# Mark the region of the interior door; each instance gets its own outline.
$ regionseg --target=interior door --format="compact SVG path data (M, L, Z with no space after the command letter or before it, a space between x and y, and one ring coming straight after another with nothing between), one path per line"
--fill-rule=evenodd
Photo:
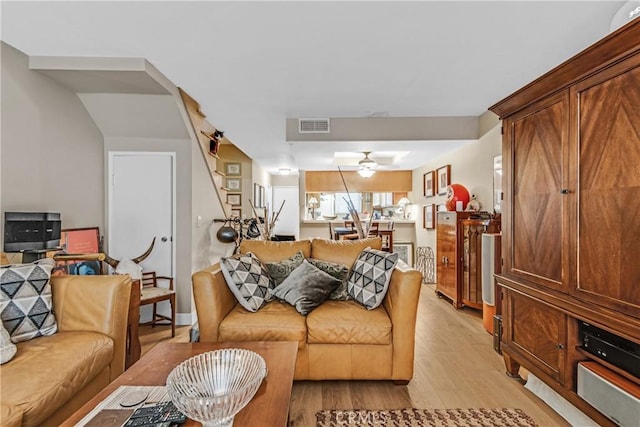
M174 268L174 243L173 239L175 194L175 153L143 152L109 152L109 179L108 254L116 259L131 258L141 255L148 247L155 236L155 246L149 257L141 263L144 271L155 271L160 275L173 277Z
M276 223L274 227L274 234L285 235L293 235L298 239L300 235L299 228L299 216L300 211L299 204L299 191L298 187L273 186L273 194L272 208L276 213L282 207Z

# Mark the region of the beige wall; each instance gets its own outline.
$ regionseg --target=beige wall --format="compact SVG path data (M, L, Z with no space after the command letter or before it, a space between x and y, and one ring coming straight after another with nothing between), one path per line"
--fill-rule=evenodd
M492 212L493 172L493 158L501 153L501 135L500 130L501 126L499 122L494 122L494 127L489 130L476 141L470 143L451 153L430 161L420 168L413 171L413 183L414 191L411 199L414 203L413 207L416 220L416 238L417 246L429 246L436 252L436 230L426 230L422 228L423 220L423 204L445 204L446 196L437 196L425 198L422 193L422 186L423 174L447 164L451 165L451 183L458 183L464 185L468 190L470 194L476 194L477 198L481 205L481 210Z
M218 261L220 256L228 254L232 246L220 244L214 236L218 226L212 219L224 217L199 147L189 139L192 132L189 124L183 124L188 131L176 131L171 138L110 136L104 137L78 96L70 90L41 73L29 70L27 56L7 45L2 43L2 90L0 164L0 180L1 186L0 209L5 210L59 211L62 215L64 228L98 226L106 236L106 164L108 151L164 151L176 153L176 270L175 274L178 293L178 323L191 323L193 311L191 293L191 273ZM90 101L92 110L100 111L99 118L102 124L109 124L119 117L117 104L123 97L86 95L85 101ZM187 118L180 99L174 95L175 112ZM158 119L157 114L150 113L149 120ZM20 262L18 258L12 258L11 262ZM152 132L154 127L144 127ZM139 113L136 120L143 120Z
M28 69L28 56L2 42L1 63L2 76L1 99L1 205L2 211L52 211L61 213L64 228L71 228L97 226L104 231L105 207L103 184L104 169L102 136L91 117L75 94L42 74Z

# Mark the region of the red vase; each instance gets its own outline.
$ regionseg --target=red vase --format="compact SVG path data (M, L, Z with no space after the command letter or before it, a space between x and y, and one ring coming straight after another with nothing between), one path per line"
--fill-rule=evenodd
M470 200L470 196L468 191L463 185L459 184L452 184L447 187L447 199L446 204L447 210L452 211L456 211L457 202L462 202L462 208L458 210L464 211L466 207Z

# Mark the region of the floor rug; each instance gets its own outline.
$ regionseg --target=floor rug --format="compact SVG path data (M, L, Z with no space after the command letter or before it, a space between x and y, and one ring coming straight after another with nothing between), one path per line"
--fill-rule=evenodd
M410 408L406 409L376 411L372 410L324 410L316 413L317 427L396 427L460 427L464 426L501 427L537 427L536 423L520 409L421 409Z

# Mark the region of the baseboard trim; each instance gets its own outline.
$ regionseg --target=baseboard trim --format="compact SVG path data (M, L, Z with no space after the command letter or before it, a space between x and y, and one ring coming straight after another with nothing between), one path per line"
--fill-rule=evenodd
M195 315L191 313L177 313L176 316L176 325L182 326L193 325L196 321Z
M527 376L525 387L549 406L568 422L573 426L588 427L598 427L598 424L550 387L534 375L529 372Z

